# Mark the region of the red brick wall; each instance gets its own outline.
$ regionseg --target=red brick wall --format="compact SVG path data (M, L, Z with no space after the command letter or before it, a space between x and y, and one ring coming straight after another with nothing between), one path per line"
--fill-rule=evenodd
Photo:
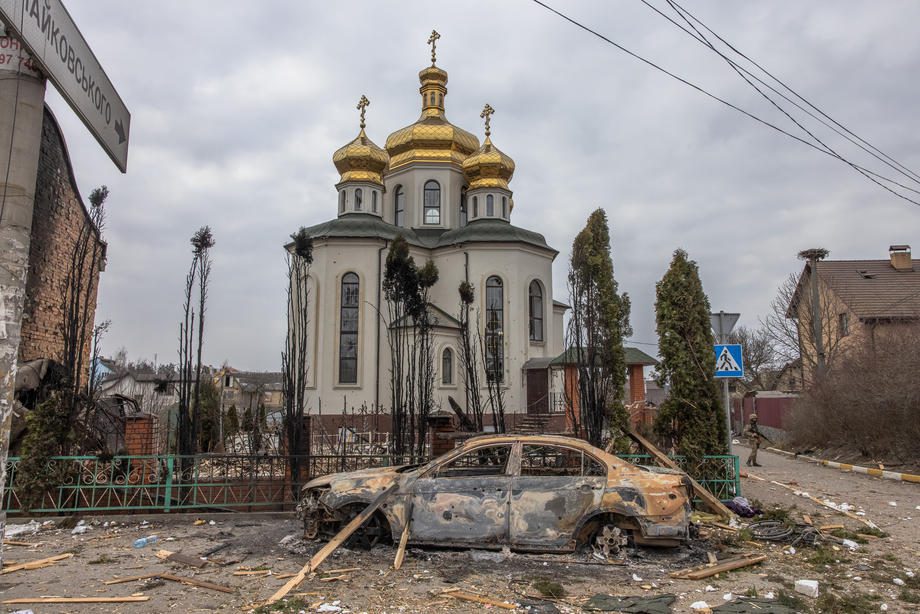
M22 333L19 356L22 361L44 358L61 359L64 348L62 328L63 318L63 294L71 264L74 247L83 231L94 233L89 248L95 245L104 262L105 244L98 239L98 234L90 226L89 214L80 197L64 139L56 121L46 106L44 115L31 238L29 267L22 325ZM84 277L89 293L88 309L90 313L83 362L85 366L84 381L89 372L91 338L100 270L104 267L100 261L92 272L87 261Z

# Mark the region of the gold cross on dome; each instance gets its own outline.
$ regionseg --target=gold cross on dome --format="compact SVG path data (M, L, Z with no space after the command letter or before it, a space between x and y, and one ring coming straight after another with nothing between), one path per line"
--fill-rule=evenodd
M496 111L487 103L484 107L480 116L480 117L485 119L485 135L488 136L490 135L490 119L492 114Z
M432 64L434 67L436 60L436 41L440 38L440 34L436 30L432 30L432 32L427 42L427 43L431 45L431 52Z
M362 95L358 103L356 108L360 111L360 127L361 129L365 128L365 115L366 109L370 104L370 102L366 96L367 95Z

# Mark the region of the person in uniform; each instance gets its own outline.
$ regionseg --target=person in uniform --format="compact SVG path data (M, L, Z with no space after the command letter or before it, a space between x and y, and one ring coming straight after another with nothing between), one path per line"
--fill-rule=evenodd
M749 423L743 434L748 438L750 444L751 450L750 454L746 462L747 467L753 466L758 467L762 466L757 461L757 453L760 445L761 435L758 429L757 424L758 416L752 413L749 418Z

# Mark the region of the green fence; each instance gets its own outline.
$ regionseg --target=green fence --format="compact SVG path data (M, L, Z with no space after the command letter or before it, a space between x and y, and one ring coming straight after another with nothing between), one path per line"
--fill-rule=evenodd
M714 455L704 456L701 461L691 467L685 457L675 455L671 457L681 468L722 501L727 501L741 495L740 472L740 466L739 457L735 455ZM638 454L630 455L622 453L619 457L632 463L640 465L655 465L655 460L649 455Z
M387 455L352 454L348 455L274 456L212 455L188 456L169 455L100 457L90 456L55 457L49 464L48 473L57 476L58 485L44 494L40 503L31 505L30 513L121 512L164 512L190 510L239 511L290 510L296 504L294 493L299 492L299 480L292 479L291 462L296 460L304 476L314 477L334 472L397 464ZM683 467L704 486L721 499L728 500L740 494L739 464L737 456L707 456L697 467ZM9 514L24 513L17 479L18 457L8 459L4 508ZM621 455L623 459L638 464L652 464L652 457L645 455ZM686 461L678 456L675 461L684 466Z

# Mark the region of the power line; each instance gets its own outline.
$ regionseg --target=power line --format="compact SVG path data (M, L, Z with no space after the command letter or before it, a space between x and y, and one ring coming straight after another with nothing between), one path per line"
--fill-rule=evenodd
M675 5L734 52L755 66L811 108L844 131L901 169L901 172L915 180L920 180L920 175L857 135L845 126L832 118L777 77L754 60L746 55L720 36L674 0L668 0L669 4Z
M844 127L839 128L832 124L841 125L815 106L805 101L822 115L829 118L830 122L820 117L768 83L715 48L712 43L690 23L693 32L685 26L679 23L647 0L639 0L645 5L695 40L723 58L736 71L741 71L798 109L884 164L913 181L920 182L920 177L902 164ZM799 98L805 100L797 93L754 61L733 47L691 13L675 2L667 0L677 14L686 22L688 17L699 24L724 44L757 67ZM920 190L907 186L855 164L856 168L910 191L920 194Z
M597 37L630 56L642 62L714 100L746 116L755 121L820 152L840 160L849 165L878 185L898 197L920 207L920 201L914 200L867 176L867 174L878 175L873 172L847 160L811 142L749 112L666 69L652 61L645 58L585 25L559 11L539 0L531 0L535 3L581 29ZM898 183L886 177L879 177L892 183Z
M900 197L903 196L890 188L880 183L868 174L876 175L876 173L869 171L845 158L810 131L761 89L755 85L746 77L735 63L716 48L680 11L672 0L666 0L672 7L699 37L699 40L728 63L737 74L750 86L798 127L820 145L826 153L848 165L874 183ZM893 180L885 179L905 189L918 193L920 191L903 185Z

